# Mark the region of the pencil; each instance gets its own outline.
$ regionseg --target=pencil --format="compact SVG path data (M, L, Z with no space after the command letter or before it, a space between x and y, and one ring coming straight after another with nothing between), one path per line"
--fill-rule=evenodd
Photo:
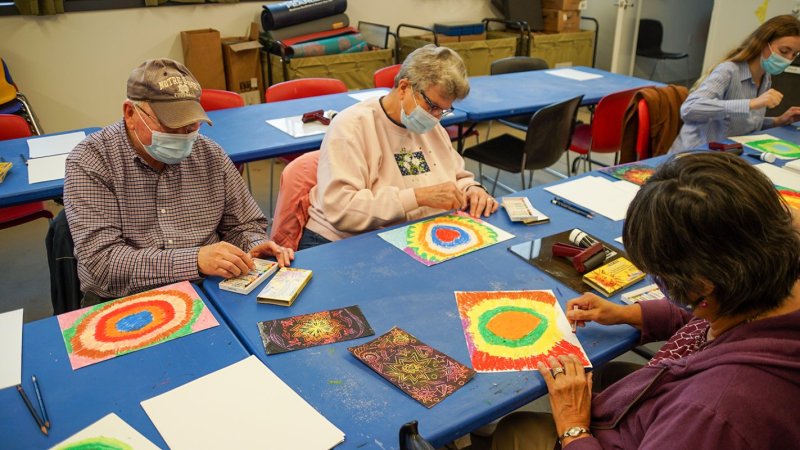
M563 208L590 219L593 217L592 215L576 208L559 200L554 198L550 202Z
M577 330L577 320L574 320L572 323L572 333L575 334ZM574 304L572 309L573 311L578 309L578 306Z
M49 429L50 427L50 423L43 400L40 390L37 378L34 374L32 380L39 405L44 423L45 427Z
M43 434L48 435L47 429L43 423L41 417L40 419L38 415L34 409L23 388L21 385L17 385L17 389L19 393L31 414L39 426Z

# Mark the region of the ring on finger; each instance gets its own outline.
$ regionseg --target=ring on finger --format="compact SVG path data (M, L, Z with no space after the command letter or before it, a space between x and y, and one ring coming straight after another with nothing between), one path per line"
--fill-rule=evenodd
M561 374L565 374L565 369L562 367L558 367L550 370L553 377L554 379L557 375Z

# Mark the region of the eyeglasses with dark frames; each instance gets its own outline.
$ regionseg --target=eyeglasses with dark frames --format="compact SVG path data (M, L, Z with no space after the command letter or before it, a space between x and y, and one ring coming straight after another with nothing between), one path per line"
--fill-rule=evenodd
M433 115L437 115L437 110L442 115L439 117L444 117L453 113L454 109L452 108L443 108L436 104L427 97L423 90L419 90L422 97L427 104L430 110L429 112Z

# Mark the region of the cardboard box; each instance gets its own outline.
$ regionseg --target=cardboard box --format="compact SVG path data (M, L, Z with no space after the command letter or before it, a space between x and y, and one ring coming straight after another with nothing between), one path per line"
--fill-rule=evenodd
M260 50L262 46L258 41L258 24L252 23L248 36L240 37L222 38L222 44L226 83L226 89L241 94L247 105L263 103L264 93L263 73L261 65Z
M190 70L203 88L220 89L226 89L226 84L220 35L219 31L212 29L201 29L197 30L180 31L185 66Z
M544 31L559 32L574 32L580 30L580 11L561 10L543 9Z
M542 9L568 10L579 10L580 6L581 0L542 0Z

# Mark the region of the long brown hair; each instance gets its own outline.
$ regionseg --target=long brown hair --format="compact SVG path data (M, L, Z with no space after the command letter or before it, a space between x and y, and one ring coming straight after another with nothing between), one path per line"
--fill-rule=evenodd
M776 16L766 21L754 31L737 47L728 52L723 60L724 61L740 62L749 61L759 56L767 44L777 39L788 36L800 36L800 21L794 16L789 14Z

